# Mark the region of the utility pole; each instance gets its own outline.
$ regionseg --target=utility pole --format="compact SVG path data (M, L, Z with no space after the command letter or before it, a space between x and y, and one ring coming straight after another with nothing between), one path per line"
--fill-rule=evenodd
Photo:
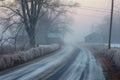
M112 30L113 20L113 16L114 4L114 0L112 0L111 5L111 12L110 25L109 36L109 40L108 49L111 49L111 42Z

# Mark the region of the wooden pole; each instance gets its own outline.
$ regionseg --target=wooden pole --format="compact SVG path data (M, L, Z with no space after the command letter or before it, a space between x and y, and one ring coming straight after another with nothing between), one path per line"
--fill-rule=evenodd
M109 40L108 49L111 49L111 42L112 30L113 19L113 15L114 5L114 0L112 0L111 7L111 14L110 21L110 25L109 36Z

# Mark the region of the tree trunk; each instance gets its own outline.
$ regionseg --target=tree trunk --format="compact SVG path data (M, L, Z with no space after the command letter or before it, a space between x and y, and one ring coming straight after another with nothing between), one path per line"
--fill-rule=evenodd
M31 30L27 31L28 34L30 47L35 47L35 42L36 44L35 39L35 30L33 29L29 29Z
M29 39L30 47L35 47L35 34L31 34L31 36L29 36Z

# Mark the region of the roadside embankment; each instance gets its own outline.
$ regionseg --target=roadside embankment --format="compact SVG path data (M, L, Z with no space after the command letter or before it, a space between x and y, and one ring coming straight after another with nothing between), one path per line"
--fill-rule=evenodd
M5 69L19 65L32 60L43 56L51 53L59 49L60 47L60 46L56 44L51 44L53 45L40 45L39 47L28 49L30 50L25 51L21 51L17 52L14 54L1 55L0 58L0 71Z
M99 59L103 67L105 73L108 80L120 80L120 61L119 63L120 59L120 48L114 48L108 49L108 48L104 46L105 47L99 46L92 46L91 50L93 51L97 59L98 58Z

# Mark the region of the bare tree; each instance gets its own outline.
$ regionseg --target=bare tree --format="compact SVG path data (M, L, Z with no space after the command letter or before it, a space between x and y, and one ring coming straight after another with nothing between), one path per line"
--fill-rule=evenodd
M1 6L10 10L21 18L20 21L22 23L24 23L26 32L27 32L29 38L29 42L31 47L35 47L35 41L36 31L35 31L38 20L44 13L43 12L43 11L46 7L46 10L51 9L53 11L59 11L59 9L57 9L61 6L66 7L70 6L68 7L73 7L77 5L78 4L67 5L61 4L60 5L59 0L58 1L54 1L54 0L53 1L43 0L19 0L21 1L16 0L16 2L21 6L17 9L14 9L8 6Z
M46 0L21 0L22 14L21 14L23 18L24 23L26 28L26 33L27 31L30 41L31 48L32 47L36 46L35 45L35 30L37 22L41 13L43 9L41 8L44 6L48 8L52 8L54 10L58 10L54 8L58 8L60 6L69 6L73 7L70 5L61 5L59 2L59 0L52 4L50 4L50 1ZM59 15L58 13L57 17Z
M23 21L25 25L26 31L28 34L30 42L30 46L33 47L35 47L35 29L38 19L40 13L42 8L43 4L46 3L47 0L21 0L21 4L22 12L21 16L23 19Z

